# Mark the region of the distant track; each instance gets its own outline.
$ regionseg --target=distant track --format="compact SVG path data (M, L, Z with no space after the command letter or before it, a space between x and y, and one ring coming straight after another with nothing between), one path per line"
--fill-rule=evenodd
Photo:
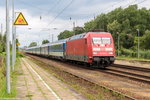
M146 68L133 66L126 65L114 64L111 66L114 67L126 69L136 70L146 72L150 72L150 68Z
M145 83L150 84L150 69L148 68L137 67L133 66L123 65L117 64L113 64L113 65L107 68L107 70L101 71L101 72L117 76L127 78L132 80L141 82Z

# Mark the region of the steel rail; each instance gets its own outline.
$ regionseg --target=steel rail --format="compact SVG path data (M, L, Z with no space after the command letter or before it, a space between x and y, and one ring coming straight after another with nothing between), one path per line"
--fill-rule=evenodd
M123 68L124 69L128 69L140 71L145 72L150 72L150 68L146 68L133 66L125 65L117 64L113 64L112 67Z

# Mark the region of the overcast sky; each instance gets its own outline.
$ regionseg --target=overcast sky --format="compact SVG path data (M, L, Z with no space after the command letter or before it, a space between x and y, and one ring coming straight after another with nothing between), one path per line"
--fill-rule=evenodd
M96 16L102 13L106 13L109 12L114 9L121 6L121 7L125 8L133 4L138 4L139 8L144 7L148 9L150 8L150 0L14 0L15 2L15 12L22 12L28 22L29 26L18 26L16 30L17 32L17 37L20 41L21 47L26 46L28 46L32 41L37 42L39 45L43 39L47 39L52 42L52 34L54 34L54 39L56 42L57 38L57 35L64 30L72 30L73 24L71 23L75 22L77 27L78 26L84 26L84 23L91 20ZM0 24L3 24L3 31L5 31L5 15L5 4L6 0L0 0ZM10 20L12 20L11 15L11 1L10 4ZM12 35L11 33L10 31L10 35ZM11 24L10 27L11 29Z

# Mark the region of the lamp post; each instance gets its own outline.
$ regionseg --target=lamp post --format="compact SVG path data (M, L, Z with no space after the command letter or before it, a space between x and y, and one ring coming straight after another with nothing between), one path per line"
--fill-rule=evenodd
M140 56L139 52L140 48L140 40L139 39L140 33L139 29L137 29L138 35L138 52L137 50L138 54L138 59Z
M118 38L118 57L119 55L119 44L120 46L119 42L120 42L119 32L117 32Z

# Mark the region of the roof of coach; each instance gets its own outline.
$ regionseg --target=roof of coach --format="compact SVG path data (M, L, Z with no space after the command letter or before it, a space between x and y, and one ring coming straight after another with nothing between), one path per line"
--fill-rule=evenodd
M68 39L69 38L65 39L64 39L56 41L52 43L48 43L40 46L40 47L44 47L57 44L65 43Z
M37 48L41 47L39 45L37 46L26 48L26 50Z

